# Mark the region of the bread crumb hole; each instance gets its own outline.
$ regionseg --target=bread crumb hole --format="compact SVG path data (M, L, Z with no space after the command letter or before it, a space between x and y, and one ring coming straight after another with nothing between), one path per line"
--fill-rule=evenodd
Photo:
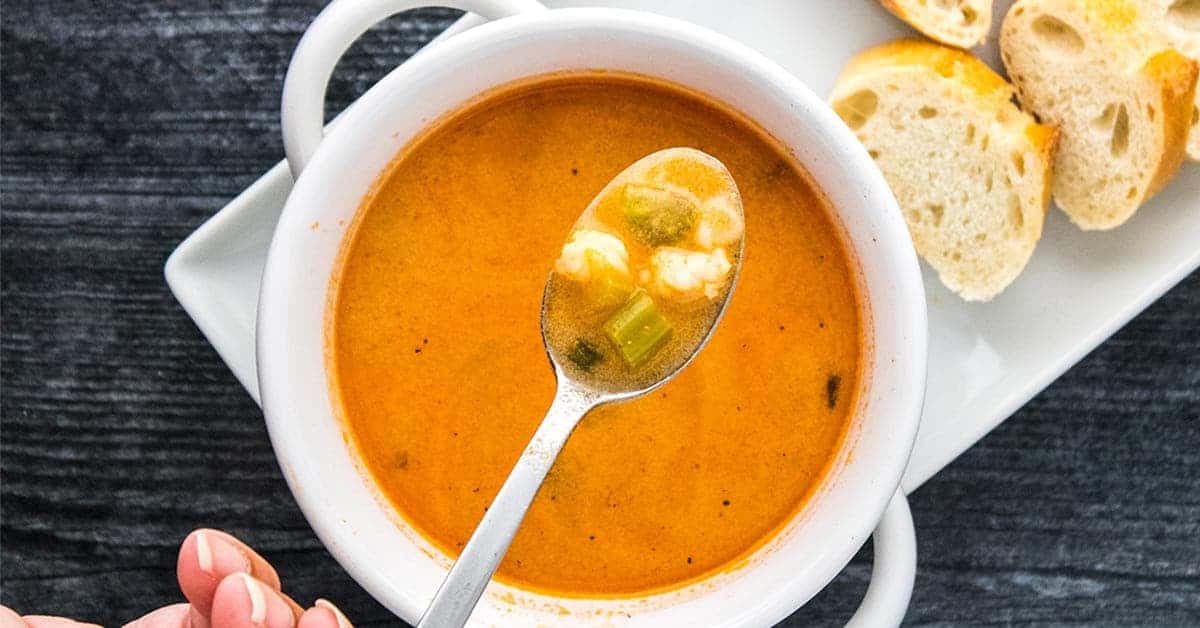
M961 261L962 257L962 256L961 252L957 251L955 251L951 254L950 258L951 256L952 261L957 262Z
M879 151L872 149L868 151L869 156L873 159L877 160L878 159L880 155Z
M1025 160L1023 154L1018 151L1012 151L1011 156L1012 162L1017 172L1018 176L1025 176Z
M922 222L922 216L920 212L916 210L910 210L908 213L909 222L913 224L918 224Z
M986 178L985 185L985 192L991 192L994 186L994 179L993 174L989 173Z
M985 242L987 239L987 234L985 233L979 233L975 235L975 241L980 242Z
M973 8L966 6L960 8L964 24L969 25L973 24L979 16Z
M862 127L875 113L878 107L878 94L871 90L865 89L854 93L834 104L834 109L838 114L853 131Z
M923 106L918 110L918 114L921 118L928 119L936 117L938 113L936 109L932 107L927 106Z
M1200 30L1200 0L1177 0L1170 5L1167 14L1169 20L1184 29L1193 31Z
M1008 223L1017 231L1023 230L1024 224L1024 217L1022 212L1018 196L1014 193L1009 195L1008 202Z
M1147 114L1150 120L1150 121L1154 121L1156 117L1156 112L1155 108L1151 105L1147 105Z
M1103 133L1109 133L1113 127L1117 109L1117 103L1109 103L1102 111L1100 115L1092 119L1089 124L1091 128L1095 131Z
M973 143L975 134L976 132L976 128L974 124L968 124L966 128L966 141L968 144Z
M932 222L935 227L940 227L944 216L944 206L939 204L928 205L929 212L932 217Z
M1014 16L1018 17L1024 14L1025 8L1023 7L1018 7L1014 12Z
M1126 198L1128 200L1132 200L1136 197L1137 193L1137 187L1133 186L1128 190Z
M988 148L990 141L990 135L986 134L982 137L980 149L985 152Z
M1129 136L1129 118L1127 110L1123 103L1118 107L1115 121L1113 127L1110 145L1110 151L1113 156L1122 156L1125 152L1128 146Z
M1084 48L1084 41L1076 30L1058 18L1048 15L1041 15L1034 20L1032 26L1033 34L1044 44L1047 49L1063 54L1076 55L1082 52Z

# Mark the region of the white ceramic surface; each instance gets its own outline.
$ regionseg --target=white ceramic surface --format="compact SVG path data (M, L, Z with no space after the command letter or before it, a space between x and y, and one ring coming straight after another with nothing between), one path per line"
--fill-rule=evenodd
M303 169L276 229L265 268L257 329L259 380L268 428L286 478L315 531L347 570L381 602L410 622L417 618L440 583L447 561L394 514L359 470L349 447L329 447L342 441L331 403L324 358L327 294L337 252L361 201L396 152L433 120L492 87L553 72L599 68L651 75L702 91L748 115L789 148L827 194L857 258L869 307L868 344L874 349L864 372L864 388L846 446L808 507L742 566L675 591L625 599L571 599L534 594L493 582L472 618L481 625L543 625L549 623L757 626L777 622L816 594L852 558L891 502L897 505L883 532L885 561L898 567L876 571L886 580L872 591L858 622L872 626L898 624L908 599L915 567L911 525L902 494L896 494L916 434L925 380L926 319L923 286L906 227L884 181L861 146L826 105L793 76L751 49L695 25L647 13L606 9L530 10L450 38L385 77L320 141L324 76L355 35L402 4L394 0L339 0L316 19L294 57L284 90L284 137L294 172ZM491 14L512 14L503 6L516 0L457 0L451 4L487 6Z

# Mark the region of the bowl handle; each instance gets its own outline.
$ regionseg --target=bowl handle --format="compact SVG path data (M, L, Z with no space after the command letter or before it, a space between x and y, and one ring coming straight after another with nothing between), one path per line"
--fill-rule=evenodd
M487 19L498 19L526 12L547 10L537 0L334 0L318 16L303 35L290 62L282 92L282 132L285 151L293 177L298 177L323 138L324 102L329 79L338 60L356 39L374 24L400 12L421 7L442 6L473 12Z
M849 628L873 628L900 625L908 608L916 573L916 542L914 528L908 503L902 489L898 487L873 534L874 548L873 566L869 587L858 609L845 626Z

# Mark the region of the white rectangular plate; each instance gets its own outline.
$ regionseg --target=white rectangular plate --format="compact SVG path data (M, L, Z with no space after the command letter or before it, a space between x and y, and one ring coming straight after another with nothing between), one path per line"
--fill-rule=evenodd
M1056 207L1051 209L1040 244L1028 268L1008 290L989 304L967 304L942 287L928 267L923 266L929 307L930 355L926 403L918 440L903 486L910 492L959 455L1200 264L1200 166L1187 163L1175 181L1118 230L1088 234L1075 228ZM285 163L278 164L186 239L167 262L166 275L173 293L257 402L254 331L257 294L271 232L293 183ZM881 8L876 0L757 0L732 3L725 0L615 0L604 2L548 1L551 6L607 6L641 9L689 20L743 41L793 72L818 94L826 95L847 59L863 48L915 33ZM994 30L1011 2L997 1L992 41L975 52L999 70ZM456 32L478 22L468 16L450 30Z

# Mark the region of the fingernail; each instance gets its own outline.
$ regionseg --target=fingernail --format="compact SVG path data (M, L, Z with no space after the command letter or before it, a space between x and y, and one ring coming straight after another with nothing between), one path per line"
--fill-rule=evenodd
M257 626L261 626L265 621L267 616L267 604L265 594L258 582L246 574L241 574L242 579L249 599L251 603L251 609L250 622Z
M238 549L217 535L200 531L196 532L196 550L198 563L201 570L210 576L216 578L233 573L250 573L250 564L248 558Z
M196 532L196 549L198 561L201 570L209 575L213 575L213 561L212 552L207 540L207 535L202 531Z
M297 616L281 594L275 591L264 583L245 573L237 573L229 576L223 580L214 597L213 610L211 616L212 624L216 626L254 626L258 628L294 628Z
M353 626L343 613L332 603L324 599L318 599L315 603L316 607L325 609L331 611L336 617L339 628L353 628Z

